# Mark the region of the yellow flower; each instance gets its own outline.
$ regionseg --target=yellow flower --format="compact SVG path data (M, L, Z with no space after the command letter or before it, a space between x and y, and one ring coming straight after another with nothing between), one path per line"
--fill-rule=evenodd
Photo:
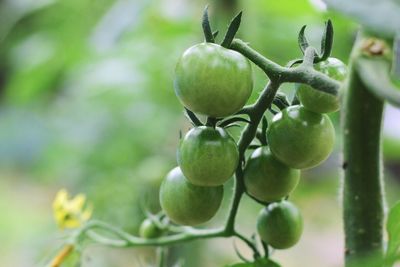
M58 226L62 229L67 228L77 228L90 219L92 212L92 208L90 207L85 208L85 204L86 198L83 194L79 194L72 198L70 198L68 193L65 189L61 189L57 194L53 202L53 209L54 217Z

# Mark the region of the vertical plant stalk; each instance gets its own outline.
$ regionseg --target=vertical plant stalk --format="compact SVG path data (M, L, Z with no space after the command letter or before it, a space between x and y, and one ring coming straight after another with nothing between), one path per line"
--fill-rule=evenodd
M361 56L361 49L364 39L359 39L354 48L350 64L349 79L345 89L344 110L342 115L343 131L343 171L344 175L343 188L343 193L345 244L346 267L377 266L380 265L366 265L366 262L376 261L380 262L383 254L383 217L384 199L382 173L381 128L384 102L377 98L368 90L366 84L360 77L356 62L357 58Z

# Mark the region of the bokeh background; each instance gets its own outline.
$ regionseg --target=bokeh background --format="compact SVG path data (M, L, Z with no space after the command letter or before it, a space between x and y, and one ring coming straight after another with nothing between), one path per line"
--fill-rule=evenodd
M73 194L84 193L94 208L93 218L104 220L135 234L144 216L142 205L157 207L157 187L165 174L176 165L175 153L180 131L185 132L189 127L173 89L174 67L179 56L186 48L203 40L200 24L202 11L206 3L210 4L212 24L223 33L231 17L239 10L245 11L239 36L266 56L281 64L300 56L297 41L297 34L302 25L307 24L308 39L318 47L325 19L332 18L335 30L335 41L333 55L346 62L358 26L345 18L326 12L321 1L293 0L207 0L0 0L0 266L9 267L44 266L56 253L65 237L65 232L60 231L54 222L51 205L57 191L63 187ZM303 172L301 183L291 198L302 210L305 220L305 231L301 242L291 250L275 251L272 257L286 267L338 267L342 265L343 239L340 203L340 127L337 114L332 114L338 134L336 151L324 164L310 171ZM233 249L233 239L208 240L172 247L169 266L221 266L238 261ZM400 193L400 112L388 106L386 110L384 132L385 181L389 207ZM80 264L86 267L121 266L155 266L154 250L150 248L138 249L111 249L93 245L85 248ZM239 230L249 235L255 231L255 218L261 206L244 196L237 221ZM225 184L225 194L223 207L209 225L219 225L226 213L233 181ZM265 76L254 67L255 86L251 102L255 99L266 82ZM252 255L245 246L236 241L239 250L246 256ZM289 95L293 93L293 85L283 88ZM72 260L64 266L77 266L76 261ZM237 138L238 129L231 133Z

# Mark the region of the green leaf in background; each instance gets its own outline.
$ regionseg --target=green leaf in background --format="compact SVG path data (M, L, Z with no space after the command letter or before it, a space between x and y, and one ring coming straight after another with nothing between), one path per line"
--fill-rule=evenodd
M281 266L277 263L271 260L263 258L264 259L259 259L254 262L246 263L239 263L231 265L225 266L226 267L279 267Z
M386 257L388 262L386 266L391 266L395 261L397 257L397 260L400 256L400 250L399 252L400 246L400 201L399 201L390 209L387 222L387 229L389 240L388 242L387 253Z
M377 35L383 37L392 39L400 29L400 1L396 0L382 0L378 1L374 0L355 0L351 1L345 0L322 0L327 4L329 9L336 11L354 19L358 22Z

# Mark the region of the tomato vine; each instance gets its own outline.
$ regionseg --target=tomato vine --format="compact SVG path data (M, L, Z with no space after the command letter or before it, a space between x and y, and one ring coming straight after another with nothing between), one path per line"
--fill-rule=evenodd
M283 83L301 83L306 84L322 92L337 96L340 83L320 72L314 70L314 63L320 59L316 49L310 46L303 45L305 56L301 59L295 59L296 67L291 63L286 66L282 66L263 56L240 39L233 39L240 24L241 12L232 22L223 41L224 46L241 54L260 68L268 77L269 81L256 101L240 110L236 115L245 115L249 118L235 117L225 120L226 125L239 121L246 122L237 144L239 155L239 163L236 168L235 175L234 190L225 223L220 228L202 229L191 227L177 228L172 234L155 238L148 239L135 236L104 222L92 220L88 222L72 236L69 243L78 246L86 238L103 245L115 247L166 246L199 239L222 238L237 237L249 246L253 253L255 259L269 256L268 246L263 244L264 252L260 251L254 240L246 237L237 231L235 222L242 196L246 192L244 180L244 171L245 153L249 148L258 131L260 125L263 124L264 136L267 125L266 121L262 122L266 111L272 108L274 101L278 98L278 104L283 108L289 104L287 100L276 94ZM203 27L205 34L205 39L210 42L214 42L214 36L208 23L207 9L203 16ZM332 33L331 23L327 23L329 27L325 33L328 37L324 36L323 40L328 39L324 53L324 57L330 53ZM192 111L186 110L188 118L197 126L204 125ZM209 116L206 124L215 127L220 120Z

